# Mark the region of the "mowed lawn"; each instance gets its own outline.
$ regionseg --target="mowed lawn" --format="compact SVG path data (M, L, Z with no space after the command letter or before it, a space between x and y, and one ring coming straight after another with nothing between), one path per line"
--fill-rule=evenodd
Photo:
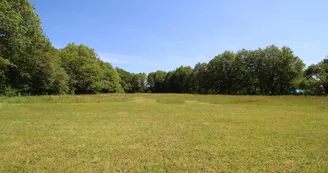
M110 94L108 95L62 96L48 96L36 97L0 98L0 172L150 172L323 172L328 172L328 97L280 96L240 96L157 94Z

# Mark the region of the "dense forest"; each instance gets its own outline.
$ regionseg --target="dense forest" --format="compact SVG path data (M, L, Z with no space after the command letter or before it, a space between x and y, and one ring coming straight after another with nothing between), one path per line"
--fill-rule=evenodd
M33 95L80 94L107 93L143 93L147 92L158 93L192 93L215 94L241 94L282 95L295 94L297 90L302 90L302 93L310 95L321 95L328 94L328 58L324 59L320 62L307 67L299 57L295 56L292 50L288 47L279 47L272 45L262 49L252 50L243 49L236 52L226 51L216 56L207 63L198 63L194 67L182 66L172 71L158 71L147 74L143 73L136 74L128 72L123 69L114 67L109 63L102 61L94 49L84 45L69 44L63 49L54 48L44 33L41 27L41 21L29 0L1 0L0 5L0 94L6 96Z

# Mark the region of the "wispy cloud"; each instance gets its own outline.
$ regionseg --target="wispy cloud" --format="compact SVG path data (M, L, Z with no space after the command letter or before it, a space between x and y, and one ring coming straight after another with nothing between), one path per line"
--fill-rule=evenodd
M56 42L52 42L52 44L55 48L60 49L64 48L64 47L67 45L62 43Z
M102 52L98 53L98 54L100 58L101 59L106 62L108 62L116 64L126 64L131 62L131 59L134 59L134 57L127 55L120 54L116 53L111 53Z
M177 51L167 50L160 54L151 53L143 54L139 52L135 52L135 54L130 54L111 52L99 52L98 54L101 59L106 62L110 62L114 66L119 67L131 72L146 72L146 73L158 70L170 71L175 69L180 66L189 66L193 67L196 63L201 62L207 62L213 57L206 54L189 52L185 53L184 51Z

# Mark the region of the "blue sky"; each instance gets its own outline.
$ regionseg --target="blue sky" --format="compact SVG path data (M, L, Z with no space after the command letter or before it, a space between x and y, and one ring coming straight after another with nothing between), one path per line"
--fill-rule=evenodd
M41 18L44 31L55 47L60 48L64 47L71 42L87 45L95 49L103 60L132 72L149 72L157 70L171 70L181 65L193 65L199 62L207 62L216 55L226 50L236 51L243 48L250 49L262 48L272 44L279 46L290 46L294 51L295 55L299 56L308 65L322 60L328 53L328 0L277 0L273 1L255 0L231 0L227 1L219 0L94 0L90 1L78 0L31 0Z

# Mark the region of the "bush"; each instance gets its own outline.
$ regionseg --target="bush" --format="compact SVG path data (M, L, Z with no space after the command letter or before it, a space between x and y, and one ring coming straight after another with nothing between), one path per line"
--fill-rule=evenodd
M17 90L10 87L11 86L8 86L4 87L4 88L2 92L2 95L9 97L12 97L17 96Z

